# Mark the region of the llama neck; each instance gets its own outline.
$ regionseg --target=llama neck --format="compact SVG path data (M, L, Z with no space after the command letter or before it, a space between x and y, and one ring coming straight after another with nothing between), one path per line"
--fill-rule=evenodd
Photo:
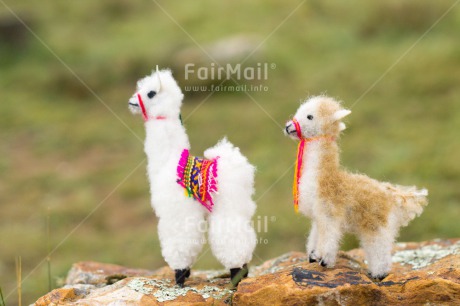
M307 142L305 151L303 157L305 161L306 167L311 167L323 169L327 169L327 171L334 171L339 168L339 151L338 146L336 142L328 138L316 140L315 141Z
M339 170L339 149L336 141L326 140L322 140L319 145L320 164L319 165L321 171L332 173Z
M337 172L339 168L339 150L336 142L329 139L319 139L321 140L312 141L306 144L303 157L303 172L306 177L306 180L310 182L310 183L314 183L318 180L322 173L327 173L332 174Z
M178 119L168 119L170 118L162 120L150 120L145 123L146 130L145 151L148 157L149 167L153 167L157 169L163 168L172 161L173 165L177 164L181 153L184 149L190 149L190 145L188 137L184 128Z

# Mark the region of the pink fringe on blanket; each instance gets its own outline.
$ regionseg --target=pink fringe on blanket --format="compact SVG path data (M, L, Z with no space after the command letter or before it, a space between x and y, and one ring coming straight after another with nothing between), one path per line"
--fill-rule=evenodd
M179 160L177 168L177 183L185 189L185 193L190 197L192 197L202 205L211 213L214 205L212 195L218 191L218 186L217 177L218 179L217 164L218 158L211 160L191 156L188 149L184 149Z

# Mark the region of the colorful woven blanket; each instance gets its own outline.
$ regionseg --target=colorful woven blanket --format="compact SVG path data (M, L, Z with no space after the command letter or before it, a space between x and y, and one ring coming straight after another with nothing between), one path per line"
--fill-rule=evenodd
M183 187L187 196L192 197L200 203L211 213L214 204L213 201L212 194L217 192L218 188L217 180L218 176L217 171L217 164L218 158L211 160L196 157L189 154L189 150L184 149L178 164L177 171L177 183Z

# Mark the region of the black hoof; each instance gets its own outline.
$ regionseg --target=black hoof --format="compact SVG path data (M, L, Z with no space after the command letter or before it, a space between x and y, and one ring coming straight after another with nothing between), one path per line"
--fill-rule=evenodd
M190 275L190 269L176 269L175 272L175 280L177 285L181 287L185 287L184 286L185 279L189 277Z
M311 251L309 255L308 256L308 262L310 263L319 261L313 256L315 255L313 255L315 251Z
M320 264L322 267L326 267L327 265L327 264L324 260L320 260Z
M380 275L374 276L370 275L371 278L377 281L381 281L387 277L389 275L387 274L382 274L384 275Z
M232 285L236 287L240 281L244 278L248 276L248 269L247 264L244 264L242 268L234 268L230 269L231 281Z

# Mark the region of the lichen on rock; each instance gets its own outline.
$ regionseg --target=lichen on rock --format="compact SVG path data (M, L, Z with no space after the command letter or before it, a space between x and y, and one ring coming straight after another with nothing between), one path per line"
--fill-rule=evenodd
M150 294L153 290L154 289L150 287L146 287L147 283L149 285L151 285L151 280L149 280L142 278L133 278L127 285L127 286L137 292L144 294Z
M460 254L460 240L457 242L447 246L435 243L420 247L420 248L404 250L397 251L393 254L392 259L393 263L398 263L402 265L411 265L413 269L420 269L426 267L432 263L441 259L449 255ZM401 244L402 247L407 246L407 244Z
M158 302L172 301L181 296L186 296L189 291L200 295L205 299L211 298L216 299L221 299L228 294L231 294L233 291L229 289L224 289L213 286L204 285L201 289L187 286L182 288L175 285L171 285L171 280L167 279L162 280L160 279L134 278L126 285L130 288L140 293L147 295L153 295Z

